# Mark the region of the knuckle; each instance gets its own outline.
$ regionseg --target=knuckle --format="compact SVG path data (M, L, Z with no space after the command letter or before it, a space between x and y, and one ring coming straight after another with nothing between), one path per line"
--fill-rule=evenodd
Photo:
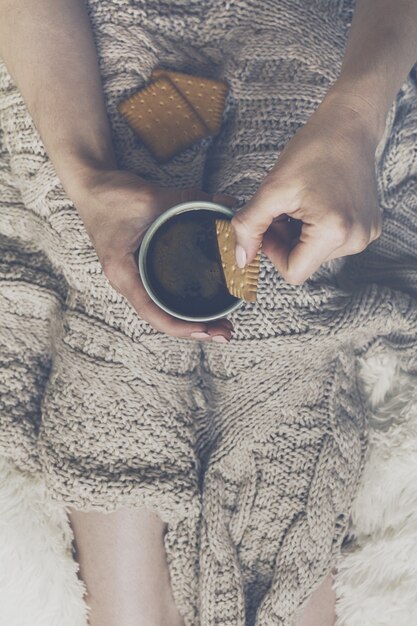
M355 235L355 236L352 240L352 245L351 243L350 248L353 253L357 253L362 251L367 247L370 242L370 240L369 236L368 236L363 233Z
M371 235L372 241L376 240L377 239L381 236L382 232L382 226L383 225L379 224L374 228L373 229Z
M327 226L329 232L329 236L334 244L341 246L345 244L348 240L352 226L352 221L348 218L337 217L329 220Z
M299 187L298 183L294 179L286 180L277 173L273 175L268 175L262 182L254 196L260 205L261 206L271 198L283 199L287 199L292 202L294 197L297 195Z

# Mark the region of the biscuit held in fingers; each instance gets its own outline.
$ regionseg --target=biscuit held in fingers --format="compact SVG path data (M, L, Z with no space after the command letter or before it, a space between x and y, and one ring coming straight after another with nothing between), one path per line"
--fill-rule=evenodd
M259 273L260 257L260 248L255 258L243 268L236 267L235 252L235 247L236 243L234 230L229 220L217 219L215 221L218 248L221 260L224 276L229 293L236 297L241 298L249 302L256 302L257 282Z

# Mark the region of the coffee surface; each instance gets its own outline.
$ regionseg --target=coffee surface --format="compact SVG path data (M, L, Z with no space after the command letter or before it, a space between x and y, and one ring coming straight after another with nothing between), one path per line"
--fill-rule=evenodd
M215 229L215 219L225 215L207 210L182 212L165 222L154 236L147 251L147 263L148 279L154 292L163 303L179 313L192 316L204 316L214 314L234 304L238 299L231 295L227 289L223 273Z

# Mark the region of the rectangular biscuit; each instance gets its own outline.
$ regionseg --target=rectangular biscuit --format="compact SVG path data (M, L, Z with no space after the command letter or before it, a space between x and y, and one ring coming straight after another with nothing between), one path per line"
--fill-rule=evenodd
M138 135L159 163L165 162L186 148L207 135L208 129L186 100L167 77L162 76L157 79L119 104L118 109Z
M223 81L160 68L157 68L152 71L152 78L156 79L162 76L168 77L179 90L192 106L196 112L203 120L208 128L211 135L216 135L220 132L222 118L228 87L227 83Z
M229 291L233 296L238 297L250 302L256 301L257 285L260 263L260 249L252 262L247 265L242 269L237 266L235 258L235 254L236 240L234 230L230 220L216 219L215 222L217 239L222 265L227 287Z

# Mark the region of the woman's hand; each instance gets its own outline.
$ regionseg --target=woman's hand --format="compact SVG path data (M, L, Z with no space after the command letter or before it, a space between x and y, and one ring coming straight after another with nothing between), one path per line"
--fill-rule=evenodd
M136 254L146 230L160 213L179 203L195 200L213 201L232 207L237 201L231 196L223 194L208 194L196 188L179 189L172 187L161 187L145 182L130 172L117 170L94 171L96 172L83 181L82 192L77 193L74 202L96 251L104 272L112 287L127 299L141 318L147 321L155 330L177 337L203 340L212 339L225 342L230 339L233 326L227 319L217 320L210 322L189 322L178 319L164 312L149 297L141 281L136 258Z
M65 191L77 208L111 285L127 299L139 315L158 331L177 337L191 338L193 332L199 333L194 339L214 339L226 341L230 338L232 325L228 320L218 320L208 323L195 323L182 321L163 312L149 298L140 280L138 269L134 255L147 228L157 215L169 207L184 201L201 199L217 201L230 206L232 198L220 194L213 197L197 189L160 188L145 183L131 173L118 171L112 141L112 135L104 99L95 43L85 0L0 0L0 55L17 85Z
M360 252L381 234L381 214L378 204L375 165L375 153L378 142L378 135L372 122L373 108L360 98L339 95L331 90L308 121L287 144L276 163L251 199L232 219L238 242L236 253L237 262L242 267L254 258L261 242L263 250L287 282L293 284L301 284L315 272L324 261ZM297 233L285 216L299 220Z

